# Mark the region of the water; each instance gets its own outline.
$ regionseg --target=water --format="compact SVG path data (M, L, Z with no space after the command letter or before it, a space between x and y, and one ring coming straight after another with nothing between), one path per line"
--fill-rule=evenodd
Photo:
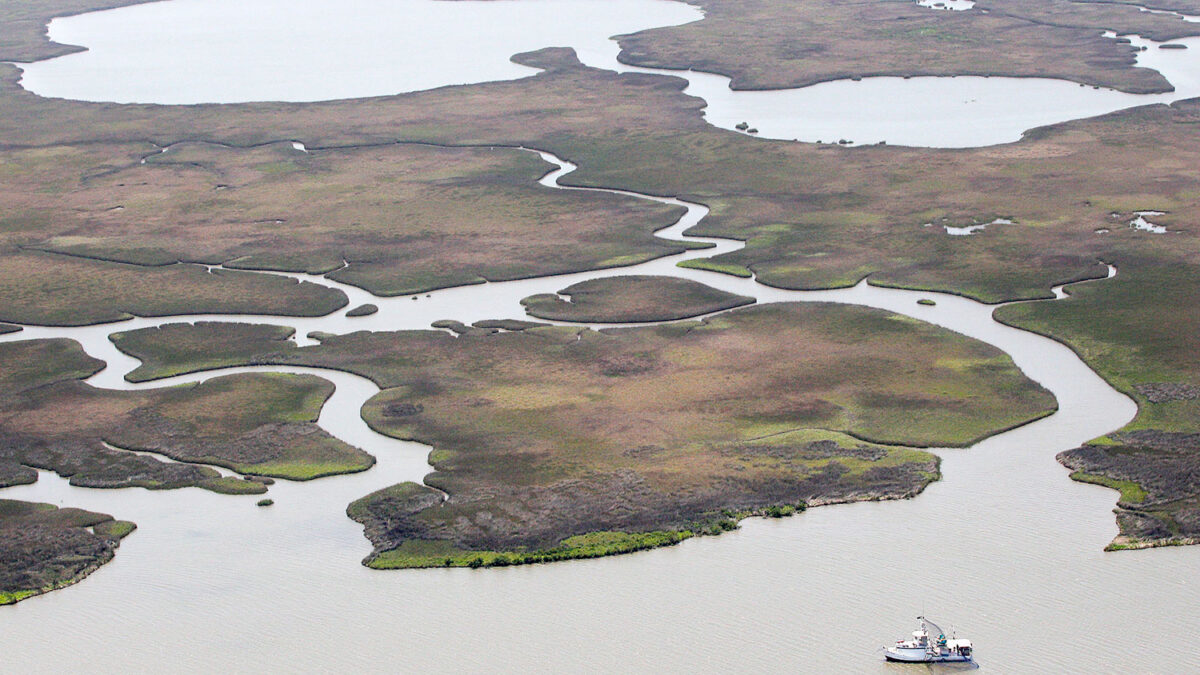
M1153 217L1165 215L1165 213L1158 211L1136 211L1134 219L1129 222L1129 227L1135 229L1151 232L1157 234L1166 234L1168 231L1166 227L1159 225L1147 220L1147 216Z
M337 436L373 452L378 466L364 473L303 483L277 483L270 492L277 505L255 508L257 497L215 495L195 488L172 492L82 490L46 473L37 484L3 490L2 496L84 507L137 521L114 561L79 585L0 610L0 644L7 669L21 671L666 671L926 672L926 669L884 665L874 648L911 630L912 617L923 612L973 638L983 670L997 672L1178 672L1200 670L1189 641L1200 631L1200 592L1194 581L1200 550L1192 548L1104 554L1102 548L1117 533L1111 513L1115 492L1070 481L1054 454L1125 424L1135 412L1134 403L1109 387L1063 345L992 322L991 307L953 296L863 286L819 293L772 289L741 279L673 266L680 260L734 250L741 245L727 240L705 239L718 246L623 269L434 291L415 300L383 298L317 277L351 296L350 308L368 300L380 306L380 313L362 318L231 317L296 326L301 343L308 332L428 327L436 319L463 321L524 316L517 301L526 295L556 291L577 281L622 273L671 274L767 301L835 301L885 308L939 324L1005 349L1023 371L1052 391L1061 409L1050 417L963 450L942 450L944 479L913 500L816 508L794 519L748 521L736 532L618 558L491 570L368 571L357 563L369 551L359 527L344 516L345 503L398 480L419 479L427 471L427 447L373 435L357 417L362 402L377 390L366 379L332 371L318 371L338 387L318 423ZM121 376L138 363L117 353L106 337L111 331L222 316L137 319L103 327L31 328L2 340L71 336L110 365L90 381L104 387L132 387ZM128 19L143 35L162 34L186 0L119 11L166 11L153 21ZM688 208L678 223L659 234L674 239L706 215L706 208L673 200ZM541 181L550 186L572 166L544 153L558 168ZM191 20L223 27L219 8ZM669 3L648 2L631 16L649 21L653 9ZM327 53L330 62L317 75L338 72L346 63ZM175 378L175 382L202 379L233 370ZM124 17L104 30L126 31ZM936 306L916 305L917 298L935 298ZM924 133L932 139L942 132L932 124ZM138 51L142 44L128 41L122 49ZM271 368L291 372L314 372L300 368Z
M1189 47L1184 50L1162 50L1152 41L1130 35L1132 45L1149 49L1137 54L1138 65L1160 71L1176 89L1172 92L1154 95L1131 94L1054 79L968 76L952 77L869 77L858 81L838 80L796 89L757 91L735 91L729 88L729 78L714 74L631 67L617 62L615 45L603 53L579 50L581 58L588 65L623 72L644 72L681 75L690 82L684 92L707 101L706 122L730 130L744 122L756 130L759 138L831 143L847 140L860 145L884 142L893 145L948 148L984 146L1017 141L1029 129L1061 122L1100 115L1127 108L1200 96L1200 37L1172 41Z
M88 46L86 51L23 66L22 86L41 95L96 101L163 103L237 102L266 100L311 101L393 94L450 85L522 78L537 70L510 62L511 54L553 46L572 46L585 64L610 70L667 74L688 78L687 92L707 101L706 121L728 130L745 121L767 139L942 147L968 147L1017 141L1027 129L1147 104L1200 96L1200 38L1177 40L1189 50L1160 50L1155 42L1131 36L1133 45L1150 47L1137 55L1139 65L1163 72L1176 91L1158 95L1137 95L1045 78L973 77L878 77L828 82L804 88L769 91L732 91L725 76L696 72L638 68L617 63L618 45L606 37L695 21L704 16L698 8L668 0L364 0L296 2L285 0L174 0L52 20L48 33L57 42Z
M939 10L952 11L964 11L973 8L976 3L971 0L918 0L917 4L921 6Z
M697 20L703 16L697 8L664 0L467 0L450 2L430 0L333 0L297 2L286 0L174 0L70 17L51 21L50 38L61 43L87 45L88 51L26 65L22 86L41 95L86 100L155 103L233 102L261 100L308 101L384 95L450 85L514 79L535 74L538 70L510 62L512 54L566 44L603 49L608 36Z
M377 390L370 382L348 374L318 370L338 387L318 421L328 431L375 454L380 462L369 472L299 484L281 482L270 489L275 507L254 508L255 497L228 497L194 489L172 492L83 490L45 473L37 484L4 490L7 496L108 511L141 524L112 562L77 587L32 599L0 613L4 642L38 649L7 649L13 669L57 668L214 670L235 661L237 670L407 670L583 672L622 670L683 672L799 669L808 672L894 672L870 646L901 636L917 611L928 611L975 639L983 668L998 672L1103 672L1124 660L1147 672L1174 672L1182 664L1200 665L1184 639L1200 627L1191 610L1200 597L1191 579L1197 551L1177 549L1115 555L1100 551L1114 533L1109 490L1070 482L1052 455L1122 424L1136 412L1132 402L1106 385L1068 349L1052 341L992 322L991 307L955 296L858 286L834 291L800 292L766 288L753 281L672 266L678 259L714 254L711 248L628 268L449 289L412 299L371 297L358 289L316 278L351 294L351 305L370 298L381 312L365 318L241 318L293 325L299 330L424 327L434 317L462 320L523 316L516 301L527 295L557 290L578 280L622 273L669 273L770 302L824 300L887 308L990 342L1011 354L1018 366L1055 393L1061 409L1053 416L962 450L942 450L944 479L913 501L822 507L786 521L749 520L739 532L618 558L496 570L370 571L357 564L368 548L357 526L343 516L344 504L379 487L425 475L427 447L376 436L357 417L362 402ZM111 366L91 379L96 386L130 388L120 377L138 362L116 352L106 334L173 319L137 319L119 324L66 329L33 327L8 339L70 335ZM688 207L684 217L659 235L674 239L707 213L704 206L654 198ZM1113 654L1105 645L1132 640L1156 645L1149 653ZM550 186L573 166L542 152L557 168L541 181ZM155 386L259 368L237 368L140 386ZM723 252L741 243L707 238ZM315 369L282 367L269 370L309 373ZM915 304L922 297L937 298L935 307Z

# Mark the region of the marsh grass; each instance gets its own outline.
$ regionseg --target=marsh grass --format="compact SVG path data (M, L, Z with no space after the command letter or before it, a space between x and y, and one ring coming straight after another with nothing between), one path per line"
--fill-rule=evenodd
M753 303L755 299L725 292L694 281L670 277L630 275L595 279L575 284L556 293L525 297L521 302L530 315L540 318L584 322L621 323L664 321L688 318ZM570 300L564 300L559 296L567 296Z
M72 508L59 508L53 505L12 500L0 500L0 605L12 604L33 596L76 583L112 558L120 540L135 530L135 525L127 521L115 521L111 516Z
M875 76L993 75L1053 77L1140 93L1168 90L1164 79L1129 67L1130 48L1106 42L1100 36L1101 30L1116 29L1118 33L1149 35L1158 40L1200 34L1200 29L1158 16L1122 11L1120 7L1092 4L1072 12L1025 0L1006 4L1003 14L931 11L912 3L878 2L800 5L782 0L702 0L705 20L642 32L620 38L624 61L636 65L676 69L692 68L731 76L733 89L774 89L809 86L824 81ZM1091 29L1086 40L1081 37L1080 29ZM747 122L737 128L749 130Z
M113 391L93 388L80 382L103 366L70 340L34 340L0 343L0 411L21 413L0 418L0 434L12 440L7 461L56 471L71 478L73 484L94 487L140 487L167 489L196 486L222 493L258 495L267 489L261 482L220 476L208 464L226 467L242 473L299 480L363 470L373 465L375 458L336 439L314 423L334 387L325 380L309 375L258 373L213 378L197 384L141 391ZM269 329L253 333L269 344L278 344L279 332ZM123 449L151 452L176 460L172 464L147 455L128 454ZM223 330L239 331L239 327L221 324ZM183 348L172 343L175 355L184 353ZM64 417L74 420L70 425L61 424ZM45 453L44 447L55 447L55 453ZM167 330L168 343L177 336Z
M1103 486L1119 491L1120 495L1120 501L1127 504L1140 504L1146 500L1147 493L1138 483L1126 480L1119 480L1100 475L1086 473L1081 471L1075 471L1070 474L1071 479L1080 482Z

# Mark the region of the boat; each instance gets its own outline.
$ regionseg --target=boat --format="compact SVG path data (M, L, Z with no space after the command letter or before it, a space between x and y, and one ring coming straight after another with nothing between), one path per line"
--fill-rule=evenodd
M912 638L908 640L898 640L894 646L885 647L885 658L889 661L911 663L973 662L973 648L970 640L955 637L947 638L944 631L934 623L923 616L919 616L920 628L912 633Z

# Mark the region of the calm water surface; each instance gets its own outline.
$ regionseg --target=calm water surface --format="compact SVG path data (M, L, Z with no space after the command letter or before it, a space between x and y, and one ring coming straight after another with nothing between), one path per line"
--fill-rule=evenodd
M1106 554L1101 549L1115 534L1112 491L1071 482L1053 454L1123 425L1136 410L1060 344L993 323L988 306L948 295L859 287L811 293L779 291L746 280L673 267L679 259L713 255L712 248L620 270L448 289L418 299L376 299L358 289L319 279L350 294L352 306L369 299L382 307L378 315L360 318L235 317L331 332L427 327L432 320L521 317L520 297L557 290L579 280L622 273L659 273L690 278L765 301L831 301L881 307L930 321L996 345L1059 398L1058 414L964 450L942 450L944 479L913 501L822 507L790 520L747 520L737 532L619 558L492 570L370 571L358 565L369 545L343 511L348 502L377 488L425 474L428 448L375 436L358 419L359 406L377 390L361 377L322 371L338 390L322 412L321 426L378 456L377 467L362 474L271 487L274 508L256 508L257 497L228 497L194 489L168 492L79 490L46 473L36 485L5 489L3 496L102 510L140 523L113 561L82 584L0 610L0 644L11 671L227 670L236 672L336 670L602 672L928 672L884 664L876 648L910 631L913 616L924 611L975 640L982 670L998 673L1176 673L1200 670L1191 641L1198 632L1200 550L1192 548ZM109 326L66 329L36 328L1 339L71 336L111 365L91 382L104 387L131 387L120 378L137 362L114 352L107 333L171 321L140 319ZM123 16L146 36L165 32L197 4L178 1L57 21L57 26ZM677 5L646 1L630 17L667 23L691 20ZM675 238L707 213L703 206L687 205L689 214L661 236ZM265 14L256 25L263 31L289 19L287 13ZM106 19L105 33L124 30L125 20ZM150 23L137 24L135 11L161 13ZM616 28L595 19L600 35L638 28ZM542 181L549 186L569 165L544 155L562 168ZM100 35L61 36L91 46ZM513 43L509 53L548 45ZM934 308L915 304L923 296L937 299ZM723 252L740 244L712 239ZM330 98L336 95L303 93L291 98ZM461 7L518 4L460 2ZM175 378L191 382L221 373ZM362 35L387 32L374 25Z
M667 549L609 559L496 570L369 571L357 564L368 548L357 526L343 516L344 504L376 488L425 475L428 447L378 437L363 426L357 410L377 389L363 378L326 371L338 389L319 419L333 434L372 451L381 461L371 472L302 484L280 483L270 490L276 506L259 510L253 497L228 497L193 489L170 492L81 490L48 473L36 485L7 489L5 495L108 511L141 524L114 561L80 585L0 611L0 631L9 647L14 668L174 668L184 670L423 670L516 672L697 671L905 672L905 667L885 665L874 647L901 635L916 612L929 611L976 640L983 669L998 672L1178 672L1179 664L1200 667L1185 638L1200 627L1192 610L1200 596L1192 579L1199 558L1194 548L1105 555L1100 549L1114 534L1111 491L1070 482L1053 454L1125 423L1136 409L1058 343L991 322L991 307L953 296L868 287L816 292L779 291L746 280L676 267L669 257L622 271L682 275L763 301L832 301L882 307L943 325L998 346L1059 398L1056 415L964 450L942 450L945 479L912 501L820 507L792 520L748 520L740 531ZM437 318L521 317L519 298L621 270L448 289L420 299L374 298L381 312L354 320L339 313L326 319L248 318L310 329L420 328ZM72 329L27 327L23 337L69 336L112 365L91 381L98 386L129 388L119 377L137 362L117 353L105 337L110 331L171 321L139 319L115 325ZM705 215L705 207L689 204L687 216L660 235L672 239ZM1130 640L1156 646L1152 653L1113 652L1108 645ZM571 166L545 154L562 167L542 180L550 184ZM254 368L174 378L177 383ZM355 302L364 291L322 280L345 290ZM938 299L934 308L915 304L922 296ZM739 244L718 240L721 251Z
M936 147L966 147L1015 141L1030 128L1146 104L1200 96L1200 38L1179 40L1188 50L1160 50L1155 43L1132 36L1133 44L1150 48L1138 55L1139 65L1159 70L1176 87L1173 93L1150 96L1129 94L1052 79L989 77L881 77L830 82L799 89L749 92L729 90L729 78L713 74L628 67L617 62L618 45L607 37L700 20L700 9L668 0L325 0L299 3L288 0L173 0L59 19L50 23L50 36L58 42L88 46L88 51L24 66L24 87L41 95L98 101L184 103L276 100L309 101L392 94L449 85L521 78L537 72L509 61L511 54L553 46L573 46L585 64L605 69L672 74L689 79L688 93L707 100L706 120L728 130L745 120L765 138L808 141L878 143Z
M87 46L88 51L23 66L25 88L42 95L87 100L157 103L233 102L270 100L309 101L393 94L450 85L516 79L539 71L510 62L512 54L553 46L576 45L584 49L604 49L612 35L699 20L703 13L686 4L664 0L316 0L172 0L53 20L49 35L57 42Z

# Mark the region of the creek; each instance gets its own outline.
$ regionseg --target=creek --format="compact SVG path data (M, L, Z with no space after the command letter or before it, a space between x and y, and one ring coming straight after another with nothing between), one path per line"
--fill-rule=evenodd
M244 670L437 669L464 671L729 670L796 668L813 672L898 672L867 647L901 634L917 611L932 608L970 632L984 667L997 663L996 672L1099 672L1121 661L1159 673L1196 660L1183 639L1200 626L1190 609L1200 596L1189 580L1199 552L1181 549L1106 555L1100 550L1114 534L1111 490L1071 482L1053 454L1123 425L1137 409L1060 343L994 322L991 306L953 295L859 285L832 291L788 291L717 273L676 267L678 261L737 249L741 242L683 235L708 212L701 204L641 195L687 208L684 216L658 236L716 245L624 268L445 289L416 297L379 297L319 276L291 275L342 289L355 305L368 300L381 308L377 314L350 319L343 310L322 318L205 315L152 318L76 328L27 327L0 340L70 337L110 365L89 381L95 386L120 389L166 386L244 371L314 372L337 385L317 422L331 434L374 453L379 463L368 472L301 483L280 482L269 490L275 506L256 509L256 496L234 497L193 489L168 492L83 489L44 471L36 484L6 489L4 496L100 510L140 523L113 561L76 587L26 601L0 613L1 626L14 668L72 667L108 670L162 666L198 672L231 666ZM367 429L357 411L379 389L362 377L321 369L271 366L224 369L135 385L122 379L139 362L117 351L106 336L115 331L182 321L231 320L294 326L301 343L309 331L426 329L436 319L524 318L519 299L588 279L633 273L680 276L766 302L837 302L882 308L937 324L995 345L1056 396L1061 409L1052 416L963 449L942 450L944 479L914 500L819 507L787 521L747 520L739 531L664 549L608 559L488 570L371 571L358 564L369 548L358 526L344 516L345 504L372 490L427 474L428 446L386 438ZM1152 654L1112 655L1103 646L1130 639L1156 644ZM540 182L552 188L574 165L541 151L553 168Z
M647 671L927 672L926 668L885 665L875 647L904 635L923 611L974 640L982 669L1000 673L1181 672L1200 668L1191 640L1200 630L1200 589L1194 581L1200 548L1106 554L1101 549L1115 535L1113 490L1071 482L1054 455L1125 424L1137 411L1133 402L1106 384L1070 350L1055 341L995 323L990 306L953 295L880 288L866 284L830 291L784 291L739 278L675 266L678 262L737 249L739 242L683 234L708 213L701 204L621 192L686 207L685 216L658 236L705 241L715 246L624 268L453 288L411 297L383 298L321 277L290 275L342 289L351 299L347 309L369 301L381 309L368 317L347 318L344 310L319 318L204 315L146 319L77 328L29 327L0 341L66 336L109 365L89 382L106 388L156 387L247 371L316 372L337 385L318 422L331 433L376 455L379 464L367 472L302 483L279 482L269 490L275 506L256 508L257 496L228 496L195 489L168 491L79 489L45 471L34 485L5 489L1 496L104 511L140 524L112 561L82 583L0 610L6 667L14 671L327 671L584 672ZM362 424L358 409L378 389L366 379L334 371L280 366L226 369L133 386L122 377L139 363L114 349L109 333L182 321L225 320L294 326L300 344L308 333L427 328L432 321L525 318L518 300L584 280L623 274L659 274L687 278L766 302L833 302L878 307L937 324L996 346L1058 398L1056 414L963 449L938 449L944 478L915 499L819 507L789 520L745 520L740 530L663 549L606 559L482 570L443 569L378 572L358 564L370 547L344 510L347 503L378 488L426 474L428 447L379 436ZM197 2L176 1L54 21L53 36L92 46L91 36L59 36L56 25L135 10L161 13L146 27L168 25L173 7L195 7ZM542 152L552 170L540 181L550 189L573 165ZM651 1L638 19L660 20ZM122 32L113 19L95 30Z

